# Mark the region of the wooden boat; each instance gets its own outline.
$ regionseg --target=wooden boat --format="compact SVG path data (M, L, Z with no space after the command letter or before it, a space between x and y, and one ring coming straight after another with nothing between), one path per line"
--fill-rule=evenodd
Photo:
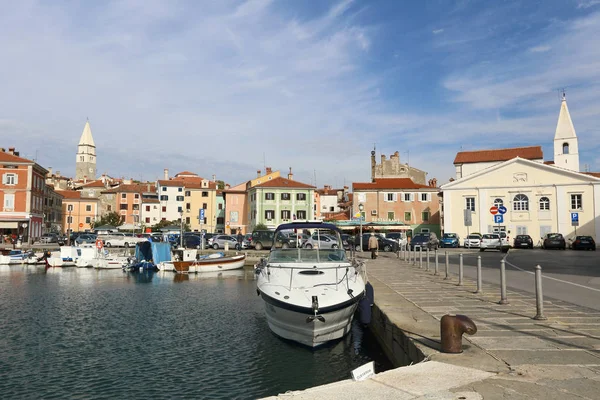
M233 270L243 268L245 262L246 254L229 257L206 258L188 261L172 261L176 273L194 273L211 272Z

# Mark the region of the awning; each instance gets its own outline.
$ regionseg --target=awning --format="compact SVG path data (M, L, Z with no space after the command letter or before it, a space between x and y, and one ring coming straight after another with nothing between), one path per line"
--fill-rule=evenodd
M0 221L0 229L17 229L19 226L19 222L17 221L12 221L8 222L4 221Z

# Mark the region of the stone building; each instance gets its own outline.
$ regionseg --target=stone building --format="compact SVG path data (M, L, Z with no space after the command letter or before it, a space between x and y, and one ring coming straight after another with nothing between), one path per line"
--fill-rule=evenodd
M409 166L408 163L402 164L400 160L399 152L397 151L387 159L385 155L381 154L381 163L377 165L376 158L376 152L374 149L371 153L371 181L373 182L377 179L400 178L410 178L415 183L421 185L426 185L426 172Z
M76 157L76 180L95 180L96 174L96 149L90 126L89 121L86 121L78 146L78 149Z

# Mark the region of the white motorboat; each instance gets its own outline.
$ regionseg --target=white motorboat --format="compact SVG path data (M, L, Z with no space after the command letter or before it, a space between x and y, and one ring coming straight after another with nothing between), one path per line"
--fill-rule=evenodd
M32 251L25 251L18 249L8 249L0 251L0 265L13 265L20 264L18 265L31 264L40 264L45 262L39 260L37 255Z
M271 330L280 337L298 342L307 346L314 347L342 337L350 331L352 319L361 299L365 298L366 272L364 264L346 258L339 230L335 225L319 222L296 222L280 225L275 232L275 241L268 257L256 265L257 283L257 290L264 302L267 321ZM289 238L290 231L300 235L310 230L316 238L312 246L292 248L283 245ZM322 234L327 240L321 240Z
M59 251L55 251L51 253L50 257L47 257L48 265L52 267L70 267L75 266L76 261L79 257L77 250L78 248L74 246L61 246Z

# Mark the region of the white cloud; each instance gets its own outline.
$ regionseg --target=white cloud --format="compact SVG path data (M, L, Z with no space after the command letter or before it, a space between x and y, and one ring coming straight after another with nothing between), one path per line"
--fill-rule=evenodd
M584 1L579 1L577 7L579 9L586 9L600 4L600 0L582 0Z
M529 48L530 53L531 52L538 53L546 52L550 50L551 50L551 46L543 45L541 46L537 46Z
M431 32L435 35L445 32L444 31L444 29L436 29Z

